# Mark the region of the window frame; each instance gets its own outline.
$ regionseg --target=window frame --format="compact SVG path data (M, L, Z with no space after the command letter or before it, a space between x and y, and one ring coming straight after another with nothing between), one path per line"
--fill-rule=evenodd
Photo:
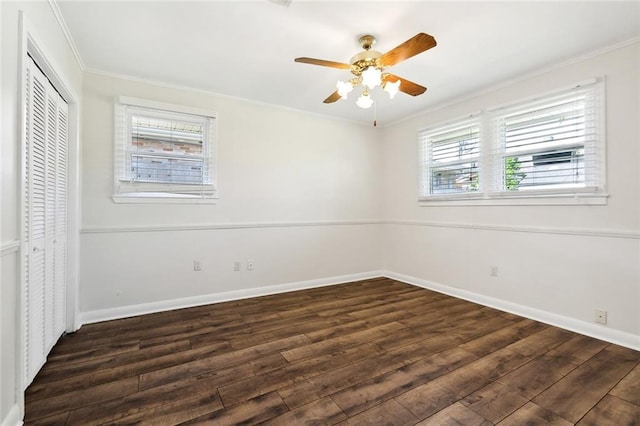
M418 148L419 152L418 171L419 178L418 189L418 202L420 206L485 205L606 205L608 196L606 191L605 90L604 79L594 79L515 102L482 110L474 114L419 130L418 135ZM586 176L584 185L568 188L529 188L521 191L507 190L503 187L504 174L498 134L496 126L497 117L526 106L544 102L560 95L585 90L593 90L595 114L594 123L596 131L590 154L595 158L592 175ZM453 194L428 194L425 178L430 172L423 158L424 146L422 136L424 132L433 132L468 121L471 117L477 117L480 124L480 146L479 187L478 191Z
M420 169L419 181L420 195L432 187L432 172L434 163L433 145L428 143L428 139L436 135L440 135L450 133L458 129L477 127L478 147L479 151L477 157L466 160L461 159L453 160L446 165L450 166L463 165L467 162L477 160L478 176L480 176L480 170L483 166L482 151L480 145L482 138L482 125L478 112L460 119L454 120L438 125L428 127L419 131L419 155ZM446 192L428 195L430 200L443 199L478 198L481 192L479 186L478 190ZM478 185L483 185L479 179Z
M208 204L215 203L218 198L217 183L217 127L216 114L207 110L124 96L120 96L116 98L114 110L114 166L113 193L112 198L115 203L185 203ZM162 119L171 119L203 123L203 131L202 157L203 173L203 184L190 184L137 181L127 176L127 170L131 163L130 155L134 152L131 147L132 133L131 116L137 112ZM180 156L167 155L166 158L179 158Z

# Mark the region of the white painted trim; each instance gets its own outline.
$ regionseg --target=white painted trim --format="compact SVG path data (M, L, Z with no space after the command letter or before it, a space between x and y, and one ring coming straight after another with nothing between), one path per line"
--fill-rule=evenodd
M138 226L122 227L88 227L81 229L80 234L112 233L141 232L187 231L218 230L245 229L268 228L301 227L334 226L349 226L372 225L378 225L383 222L376 220L357 220L353 221L311 221L289 222L246 222L207 224L181 225Z
M120 95L115 98L116 104L142 108L160 110L170 114L179 113L216 119L216 112L208 109L194 107L170 103L156 101L154 100Z
M377 125L381 129L391 127L415 118L462 103L486 93L500 89L528 79L536 77L560 68L582 62L590 59L631 45L640 41L640 36L573 58L551 66L545 67L480 90L442 102L437 105L385 124ZM224 94L192 87L147 79L90 68L83 68L84 72L108 77L154 85L165 88L182 90L244 102L255 105L271 107L286 111L332 120L345 122L362 126L370 127L370 122L364 122L346 119L341 117L311 112L294 108Z
M539 227L520 225L500 225L446 222L428 221L392 220L386 220L381 222L388 225L415 226L449 228L492 231L534 233L580 236L611 238L640 239L640 231L634 230L624 230L585 228L544 227Z
M400 119L378 127L390 127L422 116L426 116L440 110L448 108L452 106L461 104L488 93L503 89L513 85L554 71L562 68L580 63L602 55L607 54L640 42L640 37L633 37L631 39L569 59L565 61L541 68L500 82L500 83L469 93L441 102L434 106L404 117Z
M453 196L449 197L439 196L427 196L419 198L418 203L419 207L486 206L545 206L568 205L607 205L609 194L596 192L588 193L571 192L562 194L545 194L527 193L516 195L502 195L498 193L494 193L464 196Z
M69 47L72 51L77 62L79 67L84 71L86 67L75 42L60 10L58 5L55 0L49 0L49 4L61 30L63 33Z
M67 243L67 276L66 331L75 331L78 327L78 317L79 221L80 214L79 193L81 148L80 143L80 97L71 84L68 76L60 73L63 68L59 67L45 44L46 39L39 35L36 27L32 25L23 10L19 12L18 76L19 96L19 117L20 181L18 188L20 210L21 214L24 210L25 144L25 86L24 82L25 70L29 54L31 56L68 105L68 166ZM20 302L18 320L19 337L16 353L19 389L25 389L24 376L25 322L24 297L24 257L20 256L19 277ZM24 393L18 392L18 405L24 408ZM22 222L20 228L20 240L23 240L24 231Z
M208 90L182 85L147 79L124 74L115 73L91 68L85 68L84 72L111 78L135 82L156 86L169 89L185 91L204 95L217 97L234 101L246 103L257 106L273 108L279 110L335 121L347 123L365 127L371 127L370 122L363 122L332 115L322 114L276 104L271 104L266 102L215 92Z
M170 300L161 301L85 312L80 313L81 324L86 324L147 314L229 301L237 300L321 287L374 278L383 276L380 271L366 272L290 283L254 288L230 291L221 293L215 293Z
M605 326L594 324L546 311L491 297L418 278L389 271L382 271L383 275L389 278L469 301L531 319L602 340L640 351L640 335L636 335L626 332L609 328Z
M498 113L512 113L514 109L517 111L523 108L530 108L530 103L537 102L545 102L547 97L571 93L575 93L575 90L590 86L603 85L605 78L604 76L594 77L561 87L554 88L547 91L515 100L506 102L486 108L486 112L491 114Z
M2 421L1 426L17 426L23 424L21 412L19 404L14 404L11 408L8 414Z
M531 319L640 351L640 336L594 324L546 311L460 289L414 277L389 271L371 271L368 272L276 285L189 297L107 309L83 312L79 315L81 324L86 324L177 309L283 293L321 287L374 278L382 276L419 287L431 290Z
M332 221L268 222L236 222L212 224L138 226L116 227L85 227L80 230L80 234L99 234L141 232L197 231L272 228L303 227L361 226L366 225L391 225L435 227L478 230L551 234L609 238L640 239L640 231L634 230L624 230L589 228L542 227L520 225L503 225L464 223L428 221L393 220L372 220Z
M114 203L119 204L212 204L214 205L218 203L220 197L207 197L205 198L197 196L183 197L179 197L175 194L170 192L162 193L147 193L147 195L139 193L125 193L114 195L111 197Z
M19 240L13 240L15 241L11 241L4 243L3 242L0 246L0 257L2 257L6 256L10 254L19 252L21 245Z

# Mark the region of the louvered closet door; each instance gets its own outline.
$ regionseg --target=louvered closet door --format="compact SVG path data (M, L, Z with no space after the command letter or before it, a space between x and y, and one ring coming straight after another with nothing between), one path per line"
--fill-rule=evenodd
M46 356L64 330L66 275L66 246L67 160L67 105L30 58L26 73L26 137L25 144L24 227L25 327L25 379L25 386L30 383L46 360Z
M68 129L67 125L68 111L68 105L57 93L57 124L56 181L55 190L56 194L55 209L55 234L54 241L55 273L54 280L55 284L54 303L54 319L53 323L54 337L54 345L58 337L64 333L66 320L66 300L67 278L66 270L67 260L67 203L68 199L67 192L68 179L67 166L67 147Z

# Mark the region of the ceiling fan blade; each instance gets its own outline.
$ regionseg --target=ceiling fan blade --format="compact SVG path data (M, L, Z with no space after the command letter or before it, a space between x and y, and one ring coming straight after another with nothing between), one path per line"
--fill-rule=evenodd
M316 65L331 67L341 69L350 69L352 65L337 62L318 59L304 57L294 58L294 62L306 63Z
M389 67L436 46L436 40L430 35L423 33L418 33L418 34L379 57L380 63L385 67Z
M399 91L403 92L412 96L417 96L423 94L427 89L427 88L411 81L405 79L393 74L387 74L386 78L384 79L385 83L387 81L394 83L399 80L401 82L399 87Z
M337 89L335 92L334 92L322 102L326 103L332 103L338 101L341 97L338 93ZM402 86L402 83L401 84Z

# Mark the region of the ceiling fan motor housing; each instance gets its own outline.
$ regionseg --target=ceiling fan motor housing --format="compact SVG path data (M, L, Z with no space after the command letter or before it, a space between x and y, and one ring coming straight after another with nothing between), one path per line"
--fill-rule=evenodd
M382 70L383 68L377 59L382 56L381 52L371 49L376 41L375 37L371 35L364 35L358 40L364 50L351 58L350 61L351 66L350 71L358 77L361 75L364 70L371 66Z

